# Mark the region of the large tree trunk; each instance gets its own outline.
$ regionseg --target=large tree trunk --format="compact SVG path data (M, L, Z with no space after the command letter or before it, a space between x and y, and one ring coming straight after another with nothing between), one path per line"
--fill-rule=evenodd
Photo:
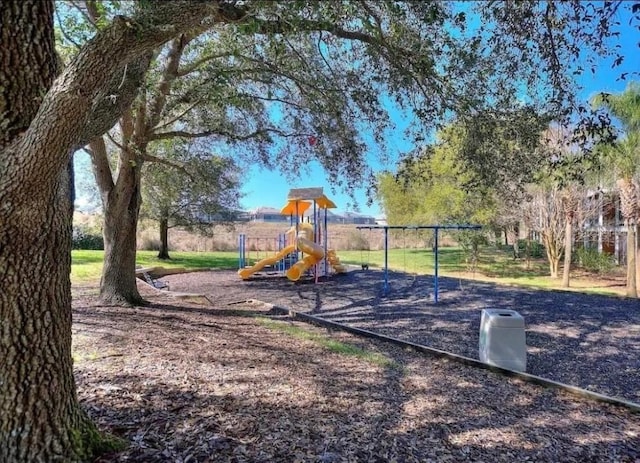
M160 242L160 247L158 255L158 259L170 259L168 248L168 218L162 217L159 222Z
M90 150L95 177L101 196L104 213L104 222L103 233L105 254L100 287L100 297L107 303L119 305L132 305L145 303L138 291L135 271L136 263L136 240L138 217L141 204L140 181L141 163L131 162L125 153L121 159L117 183L113 180L103 137L96 137L90 141Z
M572 255L573 239L573 216L571 215L566 218L565 233L564 258L564 262L562 283L562 287L568 288L570 283L570 275Z
M56 74L53 28L53 5L51 1L37 0L3 4L0 14L0 36L12 39L0 42L0 110L0 173L0 302L0 462L78 461L90 458L100 439L96 429L79 407L72 370L71 343L71 290L69 277L71 262L72 175L68 139L46 135L46 128L38 132L28 131Z
M103 233L105 254L100 289L101 300L111 304L143 304L144 302L137 289L137 280L135 271L136 263L136 238L139 213L141 204L140 183L140 166L128 167L129 172L125 174L121 171L118 184L109 197L104 207L105 220Z
M71 287L70 283L71 217L70 173L67 169L71 153L91 138L101 134L100 127L112 127L121 113L121 105L112 103L114 97L126 107L132 95L121 94L123 70L143 54L186 30L204 30L221 17L218 2L198 2L185 9L184 3L168 2L154 4L154 16L145 22L138 22L119 17L94 36L55 81L56 70L52 0L3 1L0 11L0 181L0 462L88 462L106 443L79 407L72 371L71 344Z
M0 216L5 231L0 238L0 310L2 322L0 326L0 376L2 383L0 390L0 462L19 462L82 461L91 457L101 447L101 439L95 427L79 407L72 371L71 342L71 322L70 257L72 204L68 188L69 176L63 174L56 188L59 193L47 198L33 196L20 215L23 221Z

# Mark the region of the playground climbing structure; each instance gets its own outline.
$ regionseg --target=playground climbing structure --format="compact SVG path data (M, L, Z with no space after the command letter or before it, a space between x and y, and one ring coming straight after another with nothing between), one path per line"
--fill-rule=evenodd
M297 281L306 274L311 274L317 282L319 277L327 276L333 273L346 273L346 268L340 261L335 251L328 248L328 219L327 210L337 206L325 196L321 187L290 189L287 199L287 203L281 210L282 215L289 215L290 221L290 229L279 237L280 249L275 254L260 260L252 265L247 265L246 250L247 235L239 235L239 268L238 273L241 278L246 280L262 270L267 270L271 273L283 274L292 281Z

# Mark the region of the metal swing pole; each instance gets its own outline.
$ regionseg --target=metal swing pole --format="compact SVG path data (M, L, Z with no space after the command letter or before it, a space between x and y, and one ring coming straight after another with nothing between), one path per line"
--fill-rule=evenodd
M437 303L438 301L439 286L438 277L438 236L439 228L435 226L434 231L434 244L435 248L434 257L434 302Z
M384 263L385 267L384 274L384 283L383 294L387 296L388 290L388 228L386 225L384 228Z

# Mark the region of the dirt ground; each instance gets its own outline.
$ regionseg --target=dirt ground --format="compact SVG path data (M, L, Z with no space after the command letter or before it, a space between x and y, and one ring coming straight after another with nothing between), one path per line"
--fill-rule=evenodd
M74 287L74 360L80 400L101 428L125 439L131 445L121 453L101 457L100 462L447 462L523 462L640 462L640 416L625 409L581 399L573 395L511 379L495 373L429 357L383 343L294 322L270 313L268 305L245 302L260 295L263 300L314 307L316 311L339 310L351 296L346 290L323 293L330 284L271 285L268 279L245 282L233 279L229 272L203 272L167 277L172 290L205 293L212 305L201 299L181 299L146 289L149 306L126 308L100 305L95 286ZM335 340L378 354L372 360L347 349L331 349ZM384 301L374 294L370 300Z
M481 313L483 309L499 309L516 310L525 320L527 350L527 372L574 386L640 403L640 305L637 300L574 292L536 290L454 278L439 278L439 303L434 302L434 282L431 276L416 276L400 272L389 272L387 292L383 295L383 273L377 270L349 272L314 284L309 280L293 283L283 277L263 275L242 282L233 270L168 276L172 289L206 294L215 301L252 298L315 315L326 319L477 359Z

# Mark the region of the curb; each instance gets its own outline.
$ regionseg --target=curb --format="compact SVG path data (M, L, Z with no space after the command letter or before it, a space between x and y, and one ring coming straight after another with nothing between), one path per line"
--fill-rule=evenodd
M335 329L368 338L375 339L436 357L443 358L474 367L492 371L509 377L513 377L531 383L568 392L586 399L625 408L635 413L640 413L640 404L638 403L602 394L530 374L507 369L487 364L472 358L429 347L423 345L376 333L368 330L352 327L294 310L261 301L256 301L268 307L275 312L282 315L287 315L294 319L319 326Z

